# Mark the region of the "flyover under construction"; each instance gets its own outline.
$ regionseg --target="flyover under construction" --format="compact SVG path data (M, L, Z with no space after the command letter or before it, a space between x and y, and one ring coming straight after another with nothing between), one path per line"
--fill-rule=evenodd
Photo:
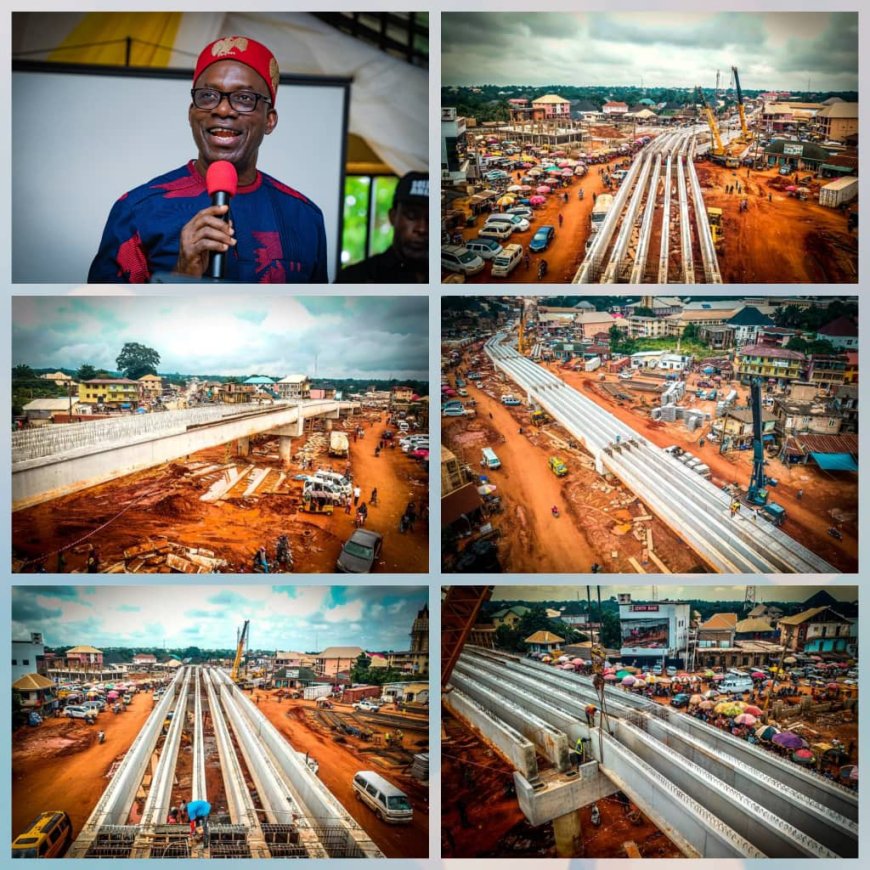
M69 858L286 858L383 857L383 853L310 769L303 754L298 753L222 669L184 666L170 683L120 764L102 796L68 852ZM170 809L182 801L208 800L214 808L207 838L191 837L186 826L165 823ZM190 793L183 793L177 779L180 752L189 744L193 764ZM217 767L221 776L208 778L208 769ZM212 793L208 793L207 781L212 781Z
M500 333L486 342L485 351L495 366L523 390L530 401L546 411L589 451L599 474L612 473L629 488L715 571L725 573L793 573L838 574L834 567L779 529L766 521L733 514L729 509L732 499L727 493L680 463L544 368L519 354L508 342L507 333Z
M607 687L598 692L591 678L559 670L527 658L468 645L460 657L443 698L447 708L484 738L512 766L518 806L533 827L552 822L559 857L582 855L579 809L621 790L688 858L815 858L858 857L858 802L856 793L717 728L648 699ZM586 741L592 758L575 768L569 754L579 739ZM587 704L593 704L601 711L594 728L581 719Z

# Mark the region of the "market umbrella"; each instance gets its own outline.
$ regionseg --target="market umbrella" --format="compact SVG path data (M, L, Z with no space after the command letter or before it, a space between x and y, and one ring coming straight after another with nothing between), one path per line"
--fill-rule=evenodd
M624 666L620 669L626 672L636 674L640 669L636 667L630 666Z
M662 685L667 685L671 684L672 680L670 678L666 677L659 677L657 680L658 683Z
M835 682L831 682L826 685L826 689L831 689L838 690L841 688L840 684Z
M710 700L706 700L700 703L699 708L703 710L711 710L714 706L714 702Z
M517 198L510 194L506 194L497 200L497 204L500 206L508 206L513 205Z
M530 186L526 184L522 184L518 186L520 188L520 192L525 193L529 192L532 190L531 186Z
M719 693L713 689L709 689L704 693L704 697L708 699L714 699L718 697Z
M477 488L478 493L483 496L491 494L496 491L497 487L493 484L484 484Z
M779 733L775 727L771 725L758 727L755 731L755 735L759 740L770 741L773 737Z
M552 661L552 657L546 655L541 658L542 663L543 662L548 663Z
M635 677L629 674L623 677L621 681L624 686L630 686L634 685L636 681Z
M689 704L701 704L704 699L702 695L698 694L692 694L689 700Z
M580 658L573 658L572 663L576 666L580 666L584 665L584 660Z
M558 657L557 662L561 664L570 661L570 660L569 656L565 655L561 655L563 656Z
M788 656L783 659L783 663L786 664L793 664L797 663L797 661L796 657L792 656Z
M846 779L854 781L858 781L858 765L847 765L840 768L839 775L840 779Z
M547 194L551 192L551 187L547 185L541 185L536 188L536 192L540 194Z
M794 185L790 185L786 187L787 192L793 192L797 191L797 186Z
M751 674L751 678L754 679L764 679L766 675L764 673L757 671L753 671Z
M653 674L647 674L644 678L647 684L653 684L659 681L657 679Z
M811 660L819 662L824 660L821 657L817 655L811 655L810 658Z
M530 176L540 176L544 171L537 167L535 167L528 170L527 174Z
M623 668L616 672L617 678L621 679L627 676L631 676L632 672L625 668Z
M744 712L752 715L757 717L763 715L763 711L758 707L754 705L749 705L744 708Z
M712 374L715 370L715 368L711 366L708 366L703 369L704 374Z
M606 673L604 676L604 680L609 682L616 681L617 679L616 675L612 673Z
M723 715L730 718L738 716L742 713L742 709L735 702L721 702L715 706L714 711L719 714Z
M751 726L757 723L757 717L747 712L743 712L734 719L737 724Z
M529 202L533 205L538 205L542 204L546 202L546 197L537 195L530 197Z
M557 166L549 166L545 168L545 172L549 174L556 174L561 172L561 169Z
M510 186L507 189L508 192L520 192L524 189L522 185L515 184Z
M119 697L119 693L115 691L110 691L106 697L110 700L114 700L118 698Z
M801 749L794 752L791 757L794 762L801 764L811 764L815 762L815 756L809 749Z
M715 674L712 670L708 669L703 672L703 676L708 679L714 678Z
M640 677L636 677L634 683L634 688L642 688L646 686L646 681Z
M772 738L772 742L787 749L796 750L806 747L806 743L800 736L792 732L785 731L777 734Z

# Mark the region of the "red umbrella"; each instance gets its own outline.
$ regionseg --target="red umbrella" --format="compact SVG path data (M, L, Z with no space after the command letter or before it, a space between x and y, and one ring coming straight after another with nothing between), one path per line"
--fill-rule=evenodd
M833 682L826 684L827 689L839 690L841 688L840 684Z
M551 188L547 185L541 185L536 188L536 192L540 194L547 194L551 192Z
M744 712L752 715L757 717L763 715L763 711L755 705L749 705L745 708Z

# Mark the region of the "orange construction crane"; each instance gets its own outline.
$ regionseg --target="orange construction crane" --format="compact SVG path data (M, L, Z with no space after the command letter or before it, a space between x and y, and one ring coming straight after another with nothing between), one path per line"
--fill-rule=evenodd
M445 688L468 637L477 620L481 607L491 596L495 586L449 586L442 600L441 629L441 687Z

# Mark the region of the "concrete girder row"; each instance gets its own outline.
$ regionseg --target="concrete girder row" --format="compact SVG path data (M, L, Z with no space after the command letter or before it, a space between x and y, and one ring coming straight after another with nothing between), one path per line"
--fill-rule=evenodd
M739 763L778 783L778 787L796 793L800 801L821 807L832 823L845 832L851 831L858 818L858 800L855 792L833 781L820 777L803 767L790 763L764 749L671 708L656 703L646 697L629 693L617 688L605 687L605 695L609 710L615 715L625 716L632 712L641 712L667 723L670 728L683 732L692 740L703 744L714 755L732 757ZM532 660L504 657L504 666L511 672L523 673L538 683L542 691L552 692L557 699L576 692L580 705L594 701L596 694L589 677L563 672L555 672L552 668ZM474 650L473 660L482 654L491 666L497 664L490 651Z
M642 697L608 688L606 692L610 724L618 738L660 773L709 808L715 796L725 794L730 802L729 825L760 848L761 839L777 857L789 854L825 854L830 851L843 857L857 856L857 802L852 794L760 749L697 720ZM589 678L558 671L536 662L477 648L467 648L458 667L467 667L470 661L500 684L502 693L523 697L552 698L552 704L566 712L598 699ZM626 723L641 731L645 739L653 742L646 755L638 750L637 737L621 729ZM600 753L601 740L592 740L591 748L602 764L611 764L606 750ZM766 832L770 826L783 833L783 843L774 843ZM843 814L831 808L831 804L839 808L848 797L852 799ZM698 770L687 780L683 768L693 766ZM757 818L760 809L765 823L759 828ZM696 784L712 780L716 783L705 788ZM747 793L753 794L753 801L743 798Z
M564 772L569 768L568 752L569 748L567 734L561 732L517 702L504 696L460 672L458 664L451 678L451 683L463 692L483 705L500 719L506 722L532 742L541 754L549 760L557 770Z
M191 790L191 797L193 801L201 800L208 801L206 782L205 767L205 749L203 725L202 699L201 694L203 688L201 682L202 669L198 667L194 671L194 722L193 745L193 770Z
M66 858L84 858L101 827L125 824L160 735L165 716L174 701L174 694L181 682L181 672L173 680L163 697L153 710L137 735L88 819L68 851Z
M622 480L657 513L715 569L730 573L838 573L832 566L770 523L731 516L727 508L728 496L711 483L646 441L607 412L550 373L503 344L506 335L501 333L487 342L485 349L495 366L523 388L533 401L541 405L591 452L600 471L605 467Z
M677 178L678 200L680 227L682 274L683 284L695 284L695 278L691 231L688 212L688 202L684 166L684 158L681 154L677 160Z
M382 852L308 767L303 757L290 746L284 737L259 709L234 686L226 673L219 671L216 675L225 709L228 704L234 706L234 716L230 718L238 737L241 732L254 737L262 760L277 777L285 797L284 808L290 801L313 826L320 825L342 830L344 843L338 844L343 856L384 857ZM304 827L300 832L300 837L309 832ZM316 835L312 828L310 833ZM318 843L320 849L325 848Z
M667 284L669 271L669 242L672 176L672 155L668 154L667 159L664 187L664 200L663 204L658 272L658 284Z
M858 856L858 826L772 777L762 773L733 756L714 751L703 743L678 730L663 720L647 716L641 728L651 736L710 773L717 779L730 785L743 795L752 795L756 802L769 809L779 818L841 857L854 858ZM635 721L630 716L626 721Z
M661 154L656 154L645 207L634 263L632 267L629 283L634 284L643 283L643 279L646 268L653 218L655 213L659 182L661 174Z
M714 284L721 284L722 280L717 257L702 192L693 161L690 157L687 163L689 184L694 204L697 228L706 282Z
M539 774L534 744L515 729L470 697L454 686L444 696L444 703L456 716L480 734L486 743L495 747L525 780L535 784L539 779Z
M617 739L636 756L665 776L681 790L692 795L730 827L737 830L761 852L768 857L800 857L833 858L837 855L758 803L716 777L703 767L683 756L677 764L674 755L663 754L661 744L626 719L620 719L617 728Z

